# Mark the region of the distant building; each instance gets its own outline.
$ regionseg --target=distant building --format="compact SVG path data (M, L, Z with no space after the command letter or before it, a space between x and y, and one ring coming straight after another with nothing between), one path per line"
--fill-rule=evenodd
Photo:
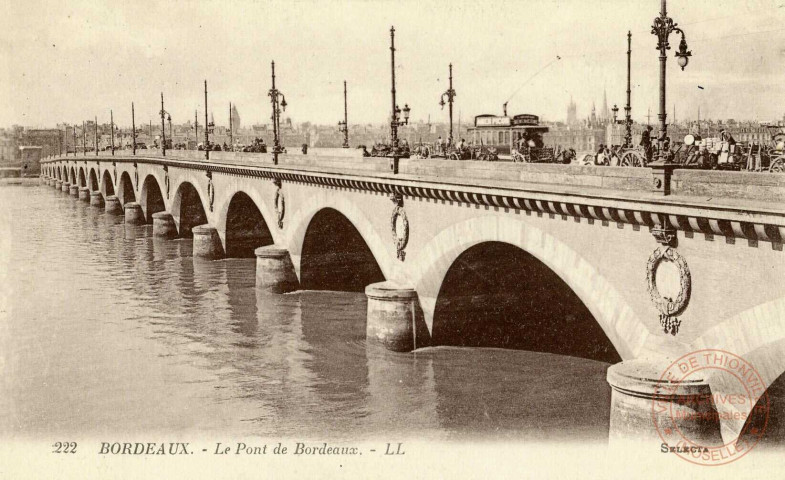
M231 110L231 115L232 127L233 131L240 131L241 127L241 119L237 107L233 103Z
M579 122L577 116L577 106L571 96L567 111L567 125L577 125Z
M546 145L550 147L560 146L564 149L572 148L579 152L596 152L600 144L604 144L606 136L605 128L584 124L572 125L556 124L551 126L549 132L543 135L543 140Z
M42 152L43 148L39 146L21 146L19 148L21 156L21 176L36 175L40 175L40 161L42 157Z
M24 129L17 141L19 146L37 146L42 147L41 155L44 157L61 153L62 149L62 142L63 132L58 129Z

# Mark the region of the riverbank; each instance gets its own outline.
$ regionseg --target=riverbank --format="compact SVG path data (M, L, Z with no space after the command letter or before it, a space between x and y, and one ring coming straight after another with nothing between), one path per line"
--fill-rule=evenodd
M7 185L15 185L30 186L39 185L40 181L39 177L11 177L9 178L0 178L0 186Z

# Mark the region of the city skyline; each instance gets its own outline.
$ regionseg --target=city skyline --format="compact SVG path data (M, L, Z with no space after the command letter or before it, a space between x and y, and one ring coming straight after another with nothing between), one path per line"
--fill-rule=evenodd
M384 124L390 109L389 27L396 26L396 75L399 103L412 106L412 121L447 122L447 113L438 107L439 94L446 88L448 63L453 62L456 92L456 116L469 123L475 114L502 114L502 103L509 101L508 113L533 113L552 121L565 120L570 97L578 104L577 119L589 117L593 101L601 108L603 91L607 91L608 106L625 104L627 29L632 30L633 119L644 122L649 108L655 124L657 105L657 55L650 27L660 2L593 2L591 12L574 2L545 1L532 4L493 2L488 9L472 3L384 3L342 2L281 4L230 3L246 12L239 17L219 3L185 4L144 3L117 7L80 1L54 12L44 2L12 7L2 34L0 54L8 68L3 72L5 109L0 114L0 125L51 126L97 115L101 124L113 108L117 125L130 124L130 102L135 102L138 123L157 122L161 91L175 123L191 120L195 109L203 116L202 80L208 79L209 106L218 124L228 124L229 101L243 111L243 124L269 123L270 61L276 60L277 87L287 95L287 113L294 123L336 124L342 117L342 81L348 80L349 124ZM693 56L685 71L680 71L673 56L669 55L668 115L676 104L677 119L696 118L698 106L704 118L770 121L781 118L785 105L785 89L779 80L785 28L776 28L785 14L780 1L758 0L739 5L725 1L670 2L669 14L684 28Z

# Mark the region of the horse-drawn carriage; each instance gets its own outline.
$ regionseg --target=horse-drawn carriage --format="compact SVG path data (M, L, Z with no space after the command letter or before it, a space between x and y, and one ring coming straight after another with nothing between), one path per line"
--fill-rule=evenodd
M567 149L563 150L559 147L556 149L549 147L539 147L528 145L524 145L512 149L511 155L513 162L532 163L571 163L576 154L573 149Z
M394 149L392 145L383 143L375 143L372 147L370 154L371 157L391 157L396 156L399 158L409 158L411 154L411 151L407 143L403 145L398 147L397 155L394 155Z
M257 137L253 141L251 145L246 146L242 147L241 151L244 152L263 153L267 153L267 146L264 141L264 140Z
M614 145L602 152L585 154L576 162L581 165L610 166L639 167L643 167L647 165L647 159L646 152L641 147L629 147L621 145Z
M482 145L447 146L433 145L421 142L415 147L414 152L417 157L421 159L432 158L441 158L455 160L466 160L497 161L499 158L496 149Z

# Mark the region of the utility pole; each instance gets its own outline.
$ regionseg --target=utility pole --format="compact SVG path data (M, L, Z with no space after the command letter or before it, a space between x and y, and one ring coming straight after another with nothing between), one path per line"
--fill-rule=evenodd
M348 135L348 125L347 102L347 96L346 81L344 81L344 120L338 122L339 126L339 130L344 134L344 139L343 143L342 148L349 148Z
M391 139L392 155L390 167L393 174L397 174L398 170L399 158L401 158L401 154L399 146L398 132L398 128L408 124L410 109L407 103L402 111L397 105L396 98L395 65L394 27L391 27L390 31L391 47L390 45L391 55L391 94L392 100L391 125ZM403 112L404 120L399 119L401 112Z

